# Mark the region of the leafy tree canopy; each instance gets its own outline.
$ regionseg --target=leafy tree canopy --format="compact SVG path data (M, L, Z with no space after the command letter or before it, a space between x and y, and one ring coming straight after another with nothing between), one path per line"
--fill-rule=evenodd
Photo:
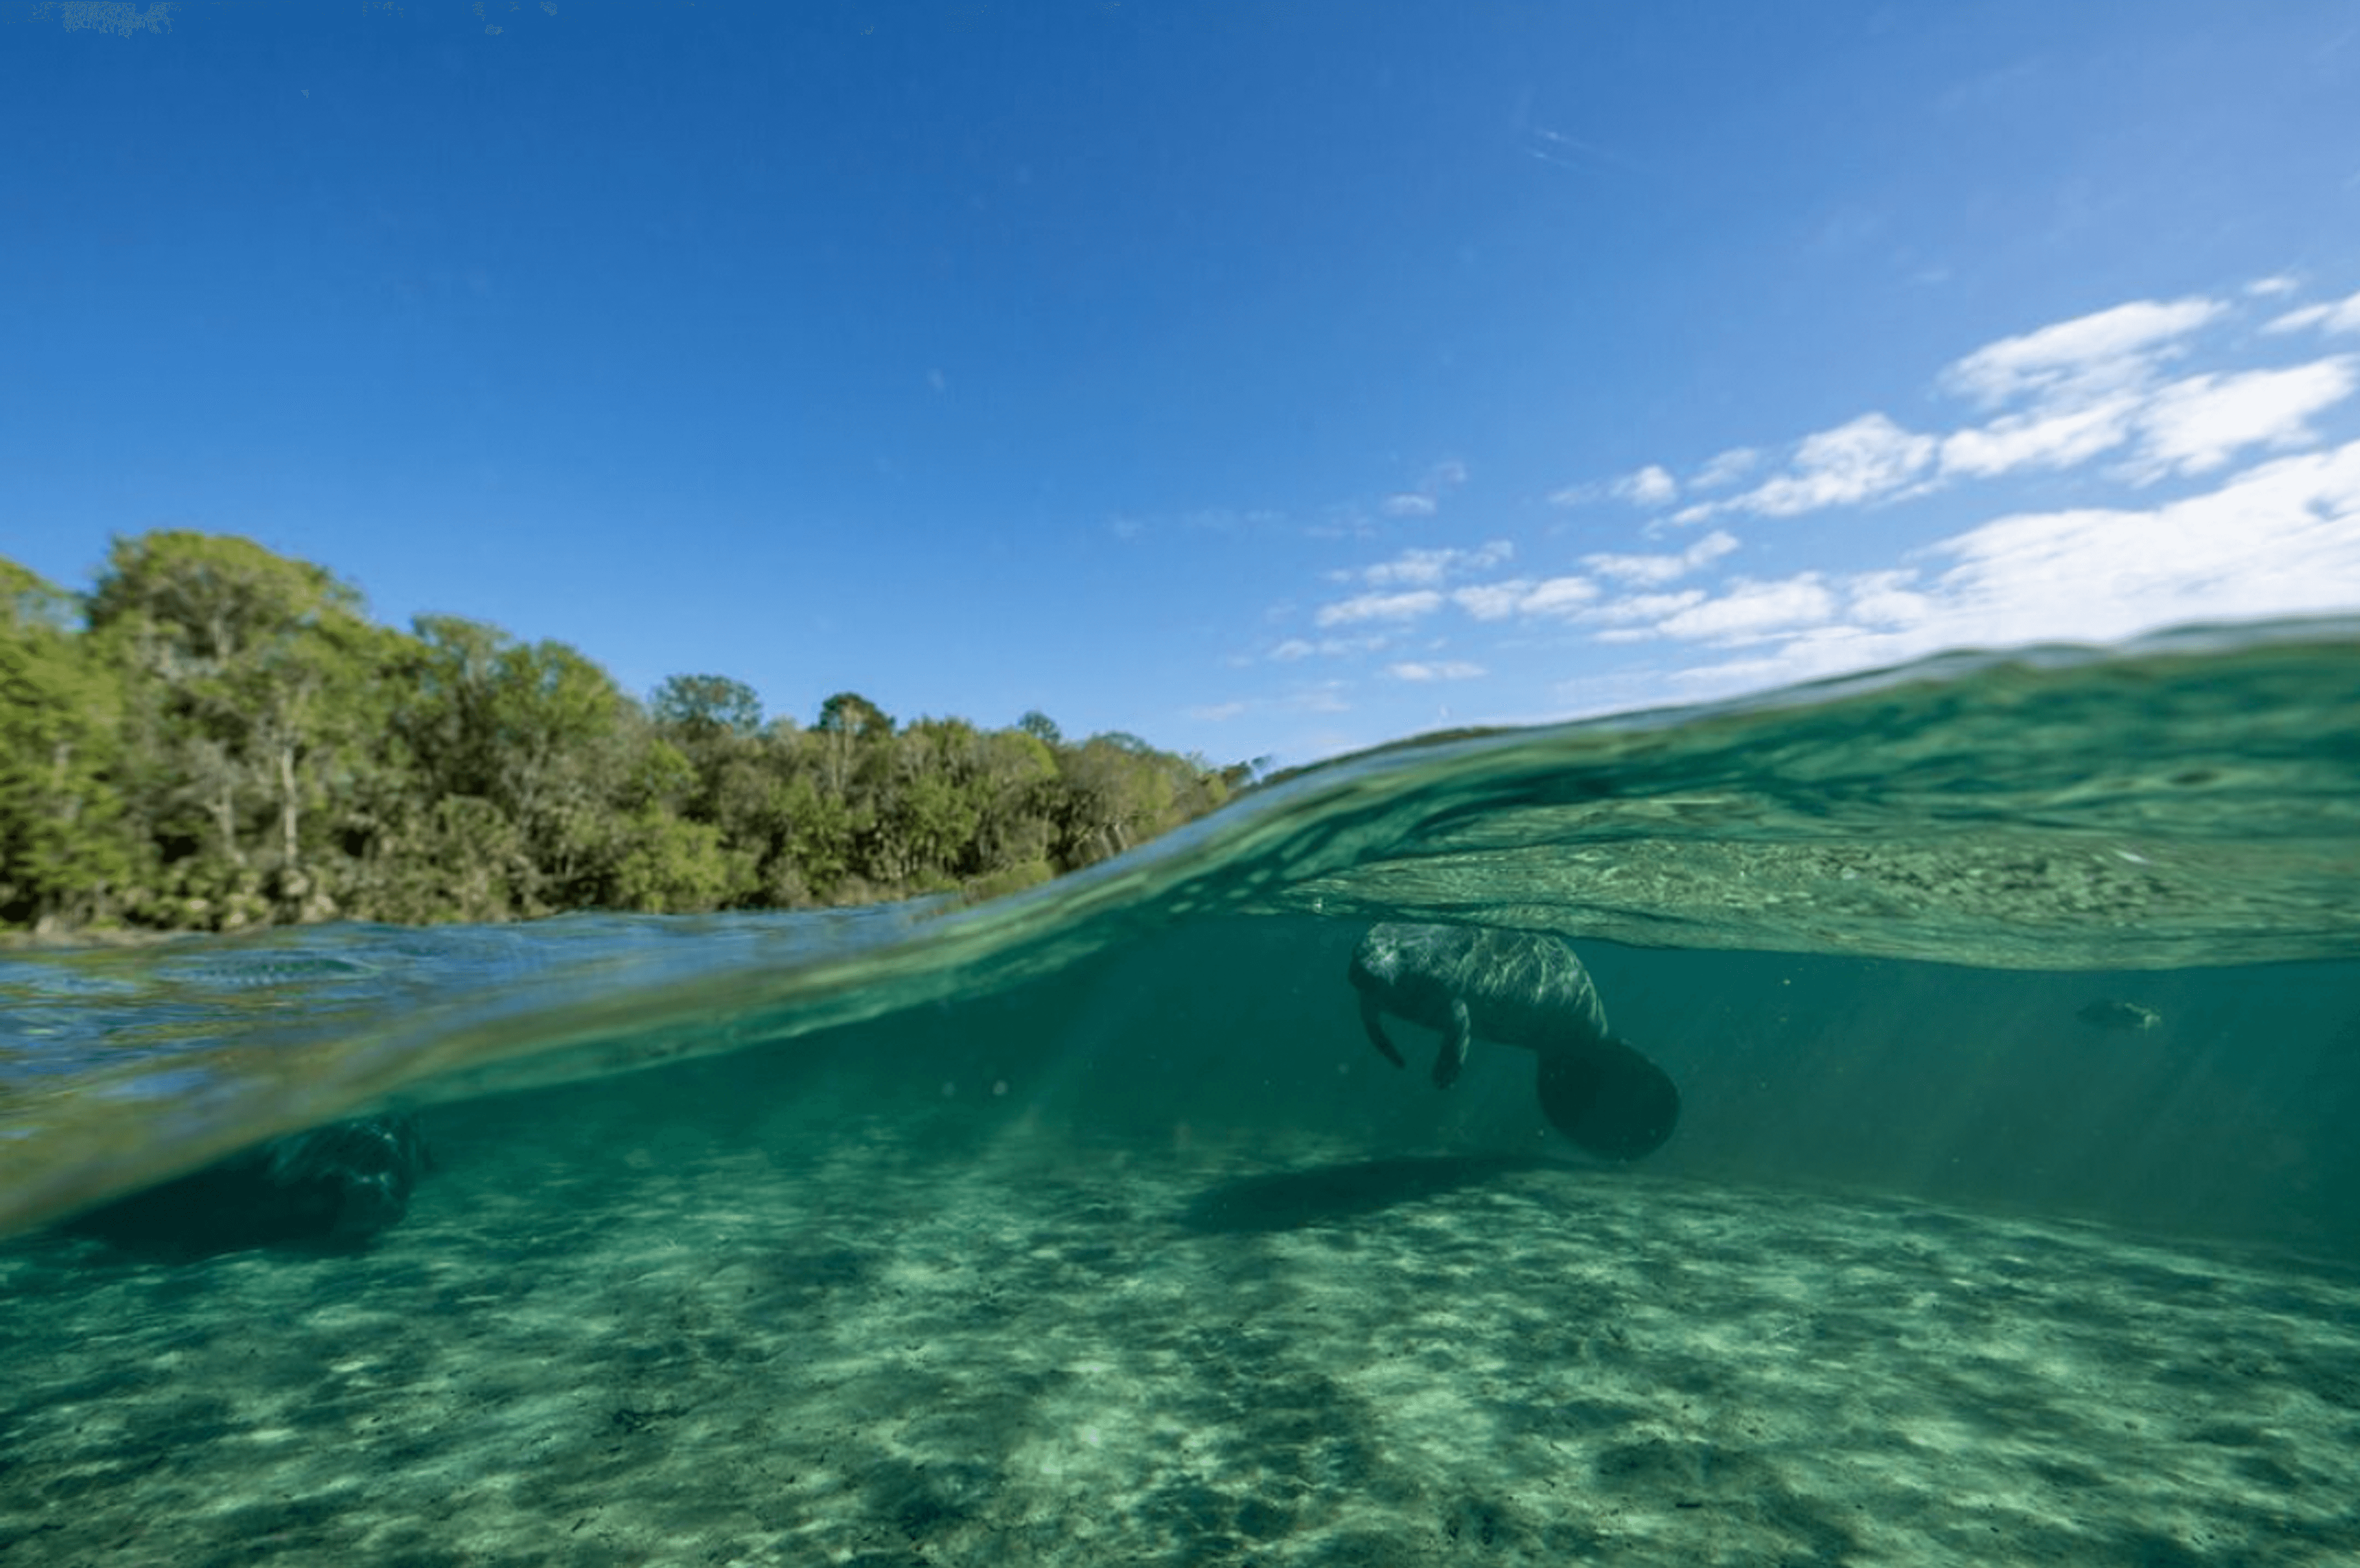
M651 715L659 724L679 730L695 739L721 733L750 736L761 728L763 716L760 699L749 686L726 676L701 674L670 676L656 690L649 702Z
M73 595L0 560L0 925L55 930L97 925L221 930L279 920L503 920L590 906L663 911L853 902L945 890L992 893L1024 887L1129 847L1217 806L1254 772L1163 752L1125 733L1073 744L1037 709L1001 731L931 716L902 726L857 691L830 694L811 730L765 719L753 689L722 674L673 675L640 706L580 650L455 616L421 615L405 633L370 623L358 591L324 570L239 538L169 530L116 540L91 593Z

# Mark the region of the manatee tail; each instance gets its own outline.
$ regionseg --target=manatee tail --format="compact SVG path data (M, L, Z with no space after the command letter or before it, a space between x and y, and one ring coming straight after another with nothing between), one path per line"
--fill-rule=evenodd
M1587 1151L1612 1160L1633 1160L1651 1153L1669 1138L1678 1120L1680 1103L1677 1086L1661 1069L1622 1040L1611 1040L1568 1051L1539 1052L1537 1090L1544 1115L1561 1132Z

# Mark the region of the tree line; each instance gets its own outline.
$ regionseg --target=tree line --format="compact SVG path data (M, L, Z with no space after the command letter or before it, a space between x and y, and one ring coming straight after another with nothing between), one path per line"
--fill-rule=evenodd
M576 648L454 616L421 615L405 633L370 621L356 590L317 565L279 556L244 538L168 531L116 539L91 593L69 593L0 559L0 925L47 931L111 927L224 931L279 921L497 921L586 908L668 912L858 903L944 891L1011 891L1115 854L1212 810L1249 779L1250 765L1218 768L1115 733L1071 743L1037 711L1002 730L932 717L900 724L857 692L828 696L809 726L766 715L753 690L723 675L673 675L640 703Z

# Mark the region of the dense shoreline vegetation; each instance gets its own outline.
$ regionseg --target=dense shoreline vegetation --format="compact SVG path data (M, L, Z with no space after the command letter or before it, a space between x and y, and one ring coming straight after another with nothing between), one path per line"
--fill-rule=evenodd
M279 556L244 538L169 531L117 539L91 593L75 595L0 559L0 928L17 931L214 931L342 919L410 923L505 920L590 908L663 912L858 903L948 890L989 894L1026 887L1118 853L1219 806L1251 771L1160 751L1126 734L1069 742L1037 711L998 731L951 718L897 722L856 692L827 697L810 727L765 716L753 690L722 675L674 675L639 703L577 649L453 616L420 616L406 633L370 622L358 592L317 565Z

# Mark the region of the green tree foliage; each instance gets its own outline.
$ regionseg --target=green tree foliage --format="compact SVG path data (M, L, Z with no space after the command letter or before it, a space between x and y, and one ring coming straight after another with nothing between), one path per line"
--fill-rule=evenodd
M751 688L731 678L715 675L676 675L667 678L652 694L650 704L650 715L660 726L698 740L722 735L750 736L759 730L762 721L760 700Z
M516 867L504 880L519 913L537 914L598 902L617 848L612 812L635 759L631 703L605 672L570 646L552 641L520 644L497 628L454 617L427 616L417 620L393 719L417 779L399 828L401 849L447 840L454 822L469 823L486 854L514 846ZM482 802L455 818L440 807L454 798ZM473 867L453 865L453 875L464 881L477 875Z
M407 634L371 624L358 592L322 570L236 538L162 531L116 541L92 593L77 598L0 561L0 925L56 930L106 923L208 929L329 918L497 920L593 906L661 911L785 907L1026 886L1129 847L1217 805L1252 773L1170 755L1122 734L1071 744L1036 710L1002 731L933 717L901 725L871 701L849 691L828 696L807 730L784 718L767 724L753 690L723 675L671 676L641 708L578 650L454 616L421 616Z
M41 929L91 921L108 913L132 866L117 779L121 684L73 632L71 598L16 564L0 561L0 921Z
M152 825L153 879L126 895L130 913L172 924L244 925L290 907L308 919L339 912L321 874L333 848L328 805L372 768L390 686L382 677L393 650L389 636L363 618L359 593L318 567L279 557L244 539L168 532L116 541L87 606L88 627L126 683L125 787L137 815Z

